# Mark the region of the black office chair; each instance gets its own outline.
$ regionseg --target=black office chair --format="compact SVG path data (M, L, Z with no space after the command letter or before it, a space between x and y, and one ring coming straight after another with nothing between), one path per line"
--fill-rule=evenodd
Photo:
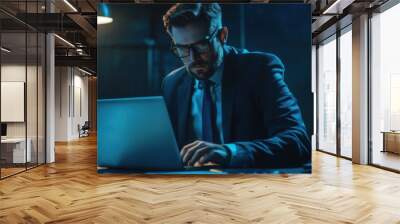
M79 138L84 137L85 137L89 136L89 132L90 126L89 121L85 121L84 125L82 126L81 127L78 123L78 126Z

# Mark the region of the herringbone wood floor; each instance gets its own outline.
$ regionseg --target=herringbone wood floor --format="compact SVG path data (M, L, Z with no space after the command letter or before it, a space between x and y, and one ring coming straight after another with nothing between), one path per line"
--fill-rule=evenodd
M229 176L136 176L108 174L100 175L96 173L96 139L92 137L66 144L56 144L56 163L40 167L7 179L0 181L0 223L173 223L374 223L400 223L400 175L368 166L351 165L351 162L318 152L313 153L313 175L259 175L247 176L243 175Z

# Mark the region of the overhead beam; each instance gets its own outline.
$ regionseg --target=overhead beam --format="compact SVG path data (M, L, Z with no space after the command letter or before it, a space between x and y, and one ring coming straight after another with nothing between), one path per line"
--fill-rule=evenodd
M75 22L90 38L87 39L87 41L91 46L95 46L97 41L96 40L97 31L95 27L93 27L81 13L79 8L75 5L73 5L78 11L78 12L73 11L70 6L63 1L55 1L54 3L56 7L60 9L62 12L66 12L65 15ZM74 2L72 1L67 1L71 4Z
M81 30L81 27L68 17L63 14L59 13L39 13L41 14L33 13L18 13L16 17L22 21L23 21L33 27L43 32L50 32L77 31Z
M342 14L344 10L345 9L354 2L356 1L354 0L337 0L333 2L329 6L328 5L324 11L323 9L323 14Z
M77 66L88 67L92 69L92 70L96 70L97 63L96 62L96 58L88 56L55 56L55 65L58 66Z
M67 16L83 29L91 38L96 38L97 32L96 28L95 28L88 22L86 18L79 14L68 14Z

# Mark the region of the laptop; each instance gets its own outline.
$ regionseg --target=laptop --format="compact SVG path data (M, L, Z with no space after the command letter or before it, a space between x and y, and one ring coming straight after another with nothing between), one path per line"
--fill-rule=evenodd
M206 170L217 167L184 167L181 158L167 109L163 97L159 96L153 97L122 98L114 99L104 99L98 100L98 156L97 161L99 167L118 169L124 169L142 171L162 171L185 170Z

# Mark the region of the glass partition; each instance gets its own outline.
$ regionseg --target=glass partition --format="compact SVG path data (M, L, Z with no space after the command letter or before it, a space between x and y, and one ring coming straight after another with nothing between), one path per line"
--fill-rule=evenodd
M373 15L371 19L371 95L370 103L371 105L370 117L371 123L371 135L372 147L371 163L377 165L396 170L400 170L400 102L399 98L400 94L400 65L399 61L400 43L400 31L397 26L400 20L400 3L381 13Z
M29 145L26 141L27 126L26 119L26 93L27 87L26 82L27 72L26 59L27 61L26 42L26 32L11 32L7 33L3 32L1 35L2 56L1 57L1 104L0 108L1 112L1 122L3 127L1 143L1 159L2 163L1 170L2 178L26 170L26 163L31 161L31 152Z
M27 170L45 162L45 70L44 68L46 55L45 50L45 35L29 25L16 19L10 14L0 12L0 44L1 48L0 67L0 81L1 103L0 108L1 132L0 157L0 179L12 175ZM39 13L43 12L44 1L37 1L31 2L23 1L19 1L18 4L17 16L21 16L24 12L33 13ZM0 6L10 7L15 3L5 2L1 2Z
M28 168L33 167L37 165L38 149L37 133L38 131L38 118L37 120L38 115L37 111L38 101L37 102L38 94L38 90L37 86L38 82L38 47L37 49L38 41L38 36L36 32L27 33L28 44L27 49L28 54L27 57L27 97L26 101L27 107L27 140L28 148L30 148L30 160L27 164Z
M45 34L41 33L38 33L38 56L37 73L38 71L37 78L37 104L38 102L37 109L37 148L38 146L37 155L37 161L39 165L44 164L46 159L45 144L45 106L46 106L45 102L46 96L45 97L46 91L45 76L46 54L45 47L46 43Z
M317 51L318 57L317 64L318 62L318 145L318 149L327 152L336 154L337 143L336 134L337 130L336 119L336 81L337 77L336 66L336 37L335 35L324 42L320 44Z
M353 157L352 156L352 37L351 26L350 26L343 30L339 40L340 42L340 102L340 155L349 158Z

